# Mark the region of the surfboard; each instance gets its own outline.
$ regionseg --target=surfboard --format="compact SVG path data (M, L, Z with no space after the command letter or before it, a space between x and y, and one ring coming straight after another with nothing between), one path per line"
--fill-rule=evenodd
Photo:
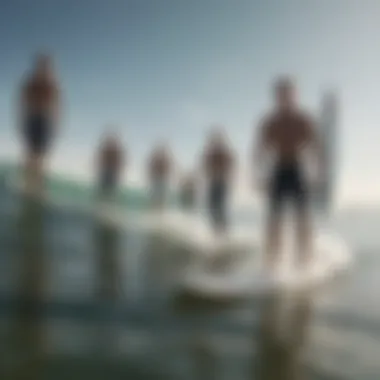
M278 290L296 290L301 288L314 287L329 281L339 273L349 268L352 258L350 250L341 239L331 234L321 232L316 236L313 256L310 264L307 268L301 269L295 265L294 260L289 259L290 255L284 255L275 272L269 272L264 269L263 262L263 251L258 242L256 250L247 255L240 257L227 268L217 269L213 268L211 264L203 261L193 262L182 275L179 284L184 290L203 296L214 298L237 298L263 294Z
M166 211L149 213L141 217L138 222L141 227L160 234L165 237L182 246L203 254L211 254L227 252L238 252L247 251L253 249L257 243L257 239L255 235L255 230L249 227L233 226L224 235L218 235L209 225L203 216L198 214L186 213L180 210L168 210Z

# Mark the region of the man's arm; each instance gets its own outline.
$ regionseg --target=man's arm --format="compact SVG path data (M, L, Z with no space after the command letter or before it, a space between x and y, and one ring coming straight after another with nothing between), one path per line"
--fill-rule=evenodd
M55 82L52 86L53 86L53 102L52 107L53 107L52 111L52 115L54 122L55 125L58 129L61 111L61 93L59 87Z
M27 84L23 83L20 87L17 98L16 110L17 114L17 128L19 131L22 127L25 119L27 107L27 93L26 95L27 88Z
M125 149L123 150L120 146L118 156L119 156L118 163L118 169L119 171L123 171L126 166L128 165L128 154L126 150Z
M237 159L232 149L230 147L228 150L228 176L229 176L231 180L233 180L236 174Z
M265 119L260 122L258 127L258 131L256 135L256 139L253 146L252 151L252 157L253 175L255 179L254 182L258 182L261 177L261 171L264 165L265 160L270 144L270 123Z

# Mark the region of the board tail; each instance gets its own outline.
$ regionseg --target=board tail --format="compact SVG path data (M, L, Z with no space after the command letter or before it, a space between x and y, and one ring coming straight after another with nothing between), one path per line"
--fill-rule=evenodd
M337 153L338 127L338 107L336 95L332 92L327 92L322 98L320 121L320 129L322 144L324 152L324 171L325 177L323 180L323 184L317 197L318 199L318 209L325 214L329 214L333 207L335 194L335 183L337 172L337 167L336 163Z

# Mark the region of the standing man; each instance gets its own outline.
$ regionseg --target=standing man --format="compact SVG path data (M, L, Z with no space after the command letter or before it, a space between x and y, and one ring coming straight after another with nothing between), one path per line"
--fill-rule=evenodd
M21 131L25 146L24 171L25 169L25 182L27 189L34 193L38 193L42 191L43 185L43 179L46 157L57 128L59 118L60 104L60 94L58 85L53 72L53 67L51 58L46 55L39 55L36 60L34 69L30 75L22 86L20 104Z
M107 197L112 197L116 191L120 180L122 168L125 163L125 155L116 133L111 132L106 135L101 143L98 154L99 187L99 191L102 198Z
M158 144L153 150L148 162L148 171L149 179L151 186L151 195L152 203L153 207L161 209L164 205L168 194L169 186L169 182L170 176L172 172L173 166L172 158L170 154L169 150L165 144Z
M267 153L271 154L274 164L266 189L269 200L269 213L266 238L266 259L268 268L273 268L278 261L278 251L280 247L281 220L284 204L287 199L292 200L296 213L298 252L299 263L305 267L311 258L311 219L308 208L309 198L309 188L301 162L305 148L312 149L314 161L318 162L318 169L321 170L322 153L314 123L310 117L298 107L295 85L290 78L285 77L278 80L274 87L275 107L273 111L265 117L263 122L259 129L258 149L255 164L261 166Z
M230 190L235 160L232 151L227 142L222 129L216 128L211 133L205 151L202 164L207 178L207 201L213 227L217 233L224 233L227 229L227 203Z

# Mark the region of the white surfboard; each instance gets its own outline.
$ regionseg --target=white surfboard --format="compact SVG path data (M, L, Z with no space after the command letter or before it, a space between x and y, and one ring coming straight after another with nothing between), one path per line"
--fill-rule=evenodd
M251 296L255 294L261 294L277 290L293 290L301 288L317 286L335 277L335 275L349 267L352 257L349 249L338 237L334 237L330 234L320 233L315 240L314 256L308 268L303 270L299 269L289 257L280 262L275 273L267 273L263 266L263 253L259 245L256 251L252 251L249 255L240 257L225 270L214 269L209 263L198 261L186 270L180 281L180 285L186 290L199 295L215 298L235 298Z
M257 238L255 235L255 229L250 228L249 226L245 228L234 226L223 235L216 234L208 223L202 216L194 214L188 214L181 211L173 210L158 212L148 213L140 218L138 222L141 227L160 234L165 237L185 247L203 254L210 254L226 252L240 252L254 249L257 243Z

